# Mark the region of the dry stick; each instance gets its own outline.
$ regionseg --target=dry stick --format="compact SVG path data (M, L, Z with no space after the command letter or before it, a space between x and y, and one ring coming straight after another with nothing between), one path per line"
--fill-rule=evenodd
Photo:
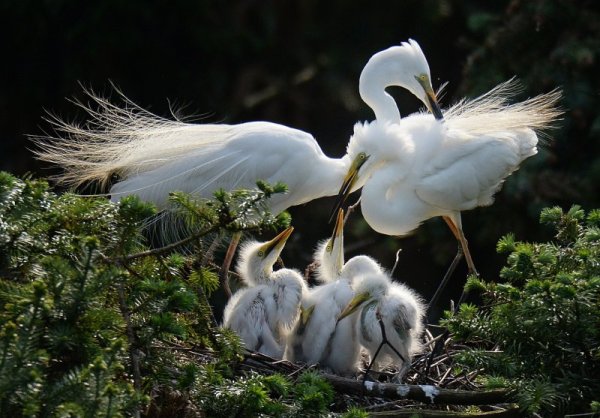
M327 380L337 391L349 394L360 395L367 395L390 399L408 399L431 404L476 405L481 405L503 403L508 402L509 390L503 389L497 389L485 391L476 391L452 390L430 385L413 385L375 382L363 382L330 374L322 373L321 376Z
M400 253L402 250L402 248L399 248L396 253L395 258L395 262L392 268L390 273L390 277L393 277L394 273L399 261L399 257Z
M376 412L372 412L368 415L371 417L391 417L400 418L404 417L409 418L415 417L424 418L443 418L447 417L456 418L511 418L516 416L520 416L519 408L512 405L504 409L499 410L474 413L470 411L466 412L413 409L414 408L407 409Z
M360 204L362 195L360 196L355 203L349 206L348 205L344 219L344 225L345 225L351 213L353 213L357 206Z

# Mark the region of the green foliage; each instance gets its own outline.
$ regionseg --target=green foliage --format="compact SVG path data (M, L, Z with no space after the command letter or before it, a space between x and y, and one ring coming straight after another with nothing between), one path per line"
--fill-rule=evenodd
M243 231L256 231L265 228L271 228L275 230L288 227L291 220L287 213L275 217L268 210L267 201L272 195L287 192L287 188L282 182L272 186L263 181L257 181L257 189L245 190L238 190L230 192L219 190L214 194L214 200L201 199L182 192L171 192L170 201L175 204L179 217L185 221L188 228L192 231L208 227L218 227L232 232Z
M368 418L369 414L366 412L358 408L352 407L345 413L340 416L343 418Z
M577 205L566 212L557 207L542 210L540 221L555 229L555 241L547 243L531 243L517 242L511 234L503 238L498 242L498 251L508 253L507 264L499 273L504 282L491 282L469 279L469 288L481 290L484 303L482 308L464 304L455 316L448 316L445 323L457 338L471 343L475 348L457 356L458 364L468 368L485 368L489 380L505 380L514 386L517 400L526 413L543 412L544 416L585 410L596 397L600 387L600 235L598 231L598 211L592 211L587 214Z
M301 405L303 410L313 414L321 413L327 410L329 405L333 400L334 393L332 388L328 382L327 382L314 371L307 371L300 376L294 387L295 394Z
M266 201L272 194L284 191L284 186L260 184L256 191L219 192L213 201L196 201L182 194L174 194L173 202L188 221L192 235L184 241L192 255L177 254L177 244L162 248L149 249L142 231L148 217L155 214L155 208L134 197L123 198L118 205L107 200L66 194L59 196L49 191L45 181L16 178L6 173L0 173L0 416L126 416L146 408L151 398L160 399L182 392L199 401L197 405L209 415L214 411L230 416L225 410L240 416L279 415L290 407L279 401L291 395L290 382L281 376L233 378L232 368L240 358L241 343L232 331L216 327L208 298L220 286L216 273L202 263L202 238L212 232L274 228L282 223L263 210ZM210 350L216 354L213 361L202 366L178 353L191 347Z
M279 391L283 388L287 392L289 384L283 376L272 376L266 377L258 375L251 375L247 377L230 380L215 380L208 377L203 381L199 381L197 398L208 416L215 417L229 417L233 416L244 417L253 417L260 414L275 415L282 415L289 407L276 400L282 395ZM273 390L273 382L276 382L276 389Z
M326 416L333 401L333 388L314 371L303 372L294 383L284 376L276 374L268 376L263 376L256 374L251 374L243 378L223 379L213 369L205 368L204 373L199 376L194 395L208 416L215 417L229 417L233 416L250 417L261 415L294 417L315 416ZM344 416L353 417L361 417L366 416L360 410L352 409Z

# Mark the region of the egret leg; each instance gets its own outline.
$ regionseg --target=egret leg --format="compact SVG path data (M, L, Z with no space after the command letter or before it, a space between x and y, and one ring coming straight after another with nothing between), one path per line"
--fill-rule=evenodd
M460 214L459 212L451 216L444 216L443 218L462 247L467 264L469 272L469 274L479 275L475 266L469 250L468 243L466 238L462 229L462 223Z
M228 299L232 296L232 293L228 281L228 275L231 264L242 234L241 232L237 232L233 234L222 265L219 274L221 285Z
M447 270L443 278L435 292L429 302L429 306L432 307L436 305L439 299L441 294L445 288L449 280L463 256L463 248L459 243L457 253L451 264ZM432 311L430 310L428 314L428 323L433 323Z

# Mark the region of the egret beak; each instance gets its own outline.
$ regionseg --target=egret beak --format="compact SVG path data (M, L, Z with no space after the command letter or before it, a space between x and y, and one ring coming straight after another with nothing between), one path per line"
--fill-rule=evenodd
M342 185L338 193L335 204L330 214L329 223L333 220L334 215L338 210L345 202L348 196L352 191L357 181L359 176L358 174L360 169L369 158L369 156L361 152L354 160L351 165L349 170L344 178Z
M278 235L274 238L263 245L260 249L263 253L265 258L271 254L274 250L278 255L282 251L285 244L287 240L292 233L295 227L289 227L283 231Z
M370 293L366 292L359 294L355 295L354 297L343 310L338 317L337 322L350 315L356 311L364 302L368 301L371 297Z
M315 307L315 305L313 305L306 309L305 309L301 305L300 310L300 315L298 329L297 327L296 334L299 335L303 335L305 331L307 325L314 311Z
M436 120L444 120L443 115L436 96L435 92L434 92L428 77L424 76L415 76L415 77L423 89L426 95L427 101L427 106L429 110L434 116Z
M340 275L344 265L344 248L343 240L344 218L344 211L341 207L338 211L337 218L332 235L328 243L326 250L333 254L335 262L335 268L337 275Z
M343 208L339 208L338 210L336 222L332 235L330 239L331 245L333 250L333 248L334 244L337 239L343 238L344 218L344 212Z
M315 307L315 305L311 305L309 308L305 309L305 308L301 306L300 309L301 312L300 317L300 322L302 327L305 327L308 323L314 311Z

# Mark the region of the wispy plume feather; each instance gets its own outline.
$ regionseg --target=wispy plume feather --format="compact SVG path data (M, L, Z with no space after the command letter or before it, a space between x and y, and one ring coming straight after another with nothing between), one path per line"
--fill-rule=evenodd
M524 129L532 129L539 134L548 129L553 128L563 112L558 106L562 91L556 89L548 93L539 95L521 102L510 104L509 102L513 97L521 92L522 88L516 79L512 79L500 84L488 92L474 99L463 99L444 111L444 118L450 127L463 130L474 135L482 135L495 133L501 131L508 131Z

